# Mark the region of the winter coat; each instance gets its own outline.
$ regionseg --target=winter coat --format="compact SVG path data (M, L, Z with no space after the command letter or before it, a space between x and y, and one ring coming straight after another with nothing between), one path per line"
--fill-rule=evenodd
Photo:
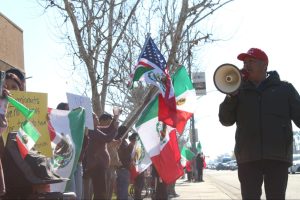
M228 95L220 105L219 112L219 121L225 126L230 126L236 123L236 130L235 139L236 143L235 148L235 154L238 164L242 163L266 159L283 161L292 164L292 157L293 133L291 119L300 128L300 98L298 93L295 89L292 84L280 80L278 73L276 71L268 72L267 78L257 87L249 81L244 82L240 88L238 95L230 97Z
M109 154L107 148L107 143L111 142L113 140L117 133L118 126L118 122L116 122L114 118L113 120L109 127L107 128L97 128L93 130L89 130L89 143L85 154L86 158L86 170L88 174L90 172L88 171L93 171L99 169L106 169L109 167L110 159Z

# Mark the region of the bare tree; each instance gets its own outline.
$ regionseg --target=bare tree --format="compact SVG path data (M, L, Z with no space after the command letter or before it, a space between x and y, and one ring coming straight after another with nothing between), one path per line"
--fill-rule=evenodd
M73 31L73 35L67 35L68 44L69 44L76 59L78 59L83 62L86 68L92 95L93 109L98 114L103 113L105 109L106 98L109 85L114 83L114 78L119 75L117 66L111 65L112 56L121 41L126 30L127 26L136 10L140 0L132 1L122 1L112 0L108 1L98 0L71 0L50 0L43 6L47 9L52 8L56 8L64 18L63 23L70 23Z
M202 33L203 30L199 24L211 14L233 0L219 1L208 0L198 1L193 1L190 7L188 0L177 1L175 0L167 0L163 1L159 1L156 5L153 0L149 6L152 11L148 13L146 20L147 28L150 27L153 20L158 28L158 38L161 51L166 55L167 60L167 64L173 73L178 67L186 62L188 56L192 56L192 48L199 43L203 42L203 43L215 41L212 37L212 33ZM133 124L152 97L157 93L157 88L151 87L146 92L143 99L139 105L136 105L134 111L127 118L125 122L129 126ZM190 37L189 41L185 41L185 35L190 31ZM184 43L192 43L186 46L186 49ZM149 29L146 33L151 31Z
M105 112L105 105L110 104L122 106L126 109L126 119L125 124L131 126L152 97L156 94L158 89L141 84L132 90L127 87L128 80L139 55L147 33L155 33L154 36L155 41L167 60L167 64L173 73L181 64L186 62L187 57L192 55L192 49L196 44L214 41L211 33L207 33L201 26L201 22L217 10L233 0L180 0L149 1L131 0L49 0L43 5L46 10L53 9L57 10L63 17L60 24L71 25L72 29L68 28L63 30L70 31L64 35L68 42L71 54L77 61L74 70L76 65L81 66L86 69L88 80L87 85L91 93L94 111L98 114ZM190 36L189 41L186 41L185 36L188 31Z

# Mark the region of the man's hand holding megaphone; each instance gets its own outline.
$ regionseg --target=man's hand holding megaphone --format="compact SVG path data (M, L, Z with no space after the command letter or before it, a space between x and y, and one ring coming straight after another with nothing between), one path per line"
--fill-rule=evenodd
M238 93L238 89L239 89L243 81L248 79L248 73L245 69L239 70L236 66L232 64L227 63L221 65L215 70L213 78L216 88L221 92L230 96L234 96Z

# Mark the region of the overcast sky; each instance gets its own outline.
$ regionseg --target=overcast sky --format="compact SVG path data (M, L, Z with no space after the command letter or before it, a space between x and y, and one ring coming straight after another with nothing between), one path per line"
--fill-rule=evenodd
M213 30L214 36L223 40L215 43L202 46L200 51L194 56L198 58L200 68L206 73L207 87L208 94L200 99L197 106L196 119L196 125L202 145L204 153L210 157L214 157L219 154L232 151L234 146L234 133L235 127L226 128L221 126L218 120L218 106L225 96L217 91L213 84L212 77L215 70L218 66L224 63L232 63L241 69L242 63L235 58L240 52L245 52L252 47L257 47L262 49L269 55L269 70L277 70L283 80L287 80L292 83L300 92L300 85L299 72L300 65L298 60L300 43L300 33L299 24L300 14L299 10L300 6L300 1L296 0L287 0L283 1L275 0L235 0L214 14L206 24L207 28ZM45 16L40 14L40 9L35 3L35 1L25 0L0 0L0 11L22 29L24 38L25 67L27 76L33 76L27 82L27 91L44 92L48 93L48 103L49 107L55 107L60 101L67 101L65 92L78 93L72 84L68 82L70 75L66 70L65 50L63 44L60 44L49 26L49 20Z

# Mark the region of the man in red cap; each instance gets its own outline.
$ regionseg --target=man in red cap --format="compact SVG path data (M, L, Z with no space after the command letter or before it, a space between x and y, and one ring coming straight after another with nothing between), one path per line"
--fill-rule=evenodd
M291 83L281 81L277 72L273 71L267 72L268 62L268 57L265 52L257 48L250 48L248 52L239 54L237 58L244 62L244 69L248 74L247 80L244 80L239 89L235 94L227 95L224 101L220 104L219 113L219 120L225 126L230 126L236 123L236 135L235 154L238 165L238 175L241 186L242 199L260 199L262 192L262 185L264 182L266 199L285 199L285 195L288 179L288 167L292 165L293 143L292 121L300 128L300 97L298 93Z

